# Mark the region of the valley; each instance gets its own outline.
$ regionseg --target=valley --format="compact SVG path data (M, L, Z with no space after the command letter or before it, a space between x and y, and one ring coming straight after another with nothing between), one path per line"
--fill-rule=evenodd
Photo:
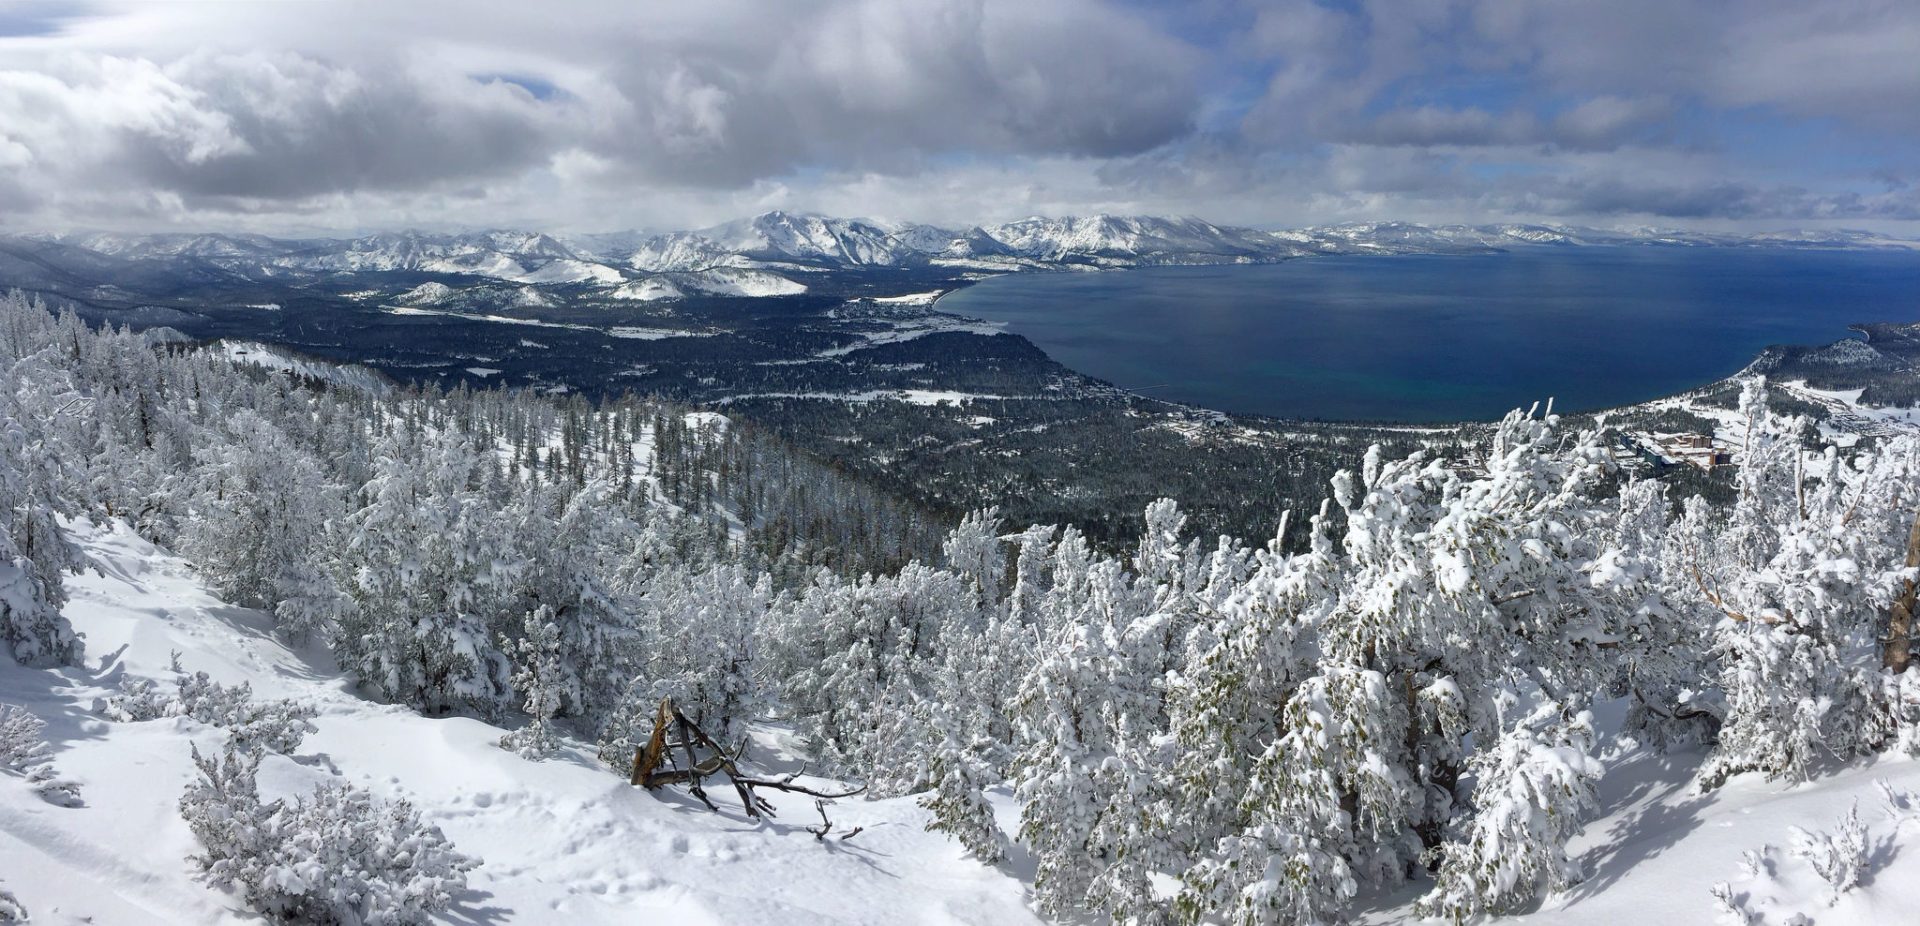
M277 345L315 359L364 365L396 379L451 389L526 389L599 401L629 393L725 411L945 522L989 505L1014 523L1075 523L1108 549L1133 542L1139 510L1157 497L1175 497L1201 535L1269 536L1278 512L1316 507L1329 478L1377 441L1398 454L1422 445L1451 453L1456 436L1386 425L1230 415L1128 391L1068 368L1002 326L944 312L938 296L1004 273L1073 273L1141 267L1278 261L1325 255L1488 254L1502 248L1810 249L1900 247L1897 242L1831 233L1817 238L1621 234L1524 226L1430 228L1396 223L1283 232L1222 228L1191 220L1113 218L1035 220L964 231L773 213L700 232L559 238L531 233L399 234L329 241L290 241L244 236L83 236L0 239L0 285L73 305L88 322L164 329L187 341L221 339ZM1295 518L1290 543L1304 543L1304 522Z

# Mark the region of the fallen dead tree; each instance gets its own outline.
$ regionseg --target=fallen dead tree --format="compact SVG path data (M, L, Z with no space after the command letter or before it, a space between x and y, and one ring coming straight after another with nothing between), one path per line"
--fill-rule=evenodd
M670 698L663 698L658 709L654 726L647 743L636 751L631 777L631 784L653 789L670 784L682 783L711 810L719 809L707 796L701 781L717 774L724 774L735 789L749 818L776 815L773 806L755 792L759 788L809 795L825 801L852 796L865 791L864 787L842 792L825 792L794 784L799 772L774 780L749 777L740 771L737 764L745 748L744 743L731 754L713 740L673 705ZM684 767L676 756L676 750L684 759Z

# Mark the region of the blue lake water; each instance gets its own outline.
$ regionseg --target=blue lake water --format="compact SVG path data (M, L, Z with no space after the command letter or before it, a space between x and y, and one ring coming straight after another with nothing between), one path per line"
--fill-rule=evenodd
M1647 247L1544 248L1489 255L1324 257L1271 265L1162 268L1092 273L1017 274L990 279L943 298L939 310L1003 322L1068 367L1148 395L1226 411L1287 417L1399 421L1491 420L1510 409L1553 397L1559 410L1582 410L1644 401L1704 384L1737 371L1770 343L1823 344L1848 336L1850 323L1920 321L1920 253Z

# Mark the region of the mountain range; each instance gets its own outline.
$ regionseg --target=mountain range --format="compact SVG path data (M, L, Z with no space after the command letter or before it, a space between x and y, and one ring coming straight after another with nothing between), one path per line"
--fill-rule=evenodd
M1270 262L1330 254L1475 253L1536 246L1621 245L1859 248L1920 246L1860 232L1828 231L1742 236L1656 230L1607 231L1539 225L1424 225L1394 222L1351 224L1282 231L1220 226L1197 219L1136 216L1042 217L961 229L775 211L697 231L566 236L520 231L437 234L398 231L344 239L284 239L242 234L73 234L0 237L0 284L40 290L48 284L132 285L168 277L182 282L293 285L388 271L457 276L536 287L578 287L612 299L653 301L703 295L766 296L805 293L810 275L839 270L917 268L964 275L1043 270Z

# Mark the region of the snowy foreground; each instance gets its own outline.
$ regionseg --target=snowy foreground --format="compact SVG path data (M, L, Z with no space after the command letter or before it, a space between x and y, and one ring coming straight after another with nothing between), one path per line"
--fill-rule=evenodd
M736 805L713 814L684 793L634 789L580 746L537 764L497 747L503 730L469 718L436 719L358 698L321 652L296 653L269 636L266 616L225 605L199 588L189 564L159 551L123 527L104 529L81 523L70 532L89 557L90 571L70 578L66 616L88 637L88 670L31 670L0 661L0 701L25 707L45 720L59 774L80 784L84 807L64 808L42 801L17 777L0 775L0 890L11 891L38 924L259 922L238 897L201 885L186 857L199 849L178 813L177 800L196 775L188 744L217 753L223 732L182 718L114 724L93 711L128 675L170 682L169 653L178 650L182 667L230 684L249 682L256 697L308 700L321 710L295 761L270 755L259 769L262 797L301 794L333 774L387 796L406 798L462 852L481 860L446 922L609 923L1033 923L1019 881L965 858L957 844L922 829L929 816L909 798L881 801L847 800L828 808L838 832L864 826L854 839L817 841L804 827L820 823L811 797L768 793L780 812L771 822L748 822Z
M18 777L0 774L0 883L39 924L260 922L236 896L202 884L187 857L199 849L177 811L178 798L195 775L188 744L217 752L222 731L182 718L112 723L97 708L128 677L171 682L170 657L225 684L250 683L257 698L295 698L321 712L294 760L270 755L259 770L263 798L303 793L332 776L411 803L464 853L480 860L447 922L770 923L1016 923L1037 921L1028 904L1023 852L1008 869L989 868L963 856L957 844L922 829L929 816L910 799L844 800L828 808L837 829L865 828L851 840L817 840L804 827L819 823L811 797L769 794L781 813L772 821L747 821L735 806L713 814L682 793L633 789L578 745L541 764L498 748L502 729L468 718L433 719L359 698L321 651L296 652L269 636L266 616L224 604L201 589L190 566L123 528L79 522L68 526L90 569L69 579L66 615L87 637L87 669L33 670L0 661L0 702L22 706L45 721L57 772L80 786L81 807L48 804ZM1920 917L1920 762L1893 757L1824 770L1813 783L1792 786L1743 775L1707 797L1690 791L1698 754L1659 757L1633 751L1609 760L1598 817L1571 847L1590 877L1516 922L1635 924L1733 922L1708 889L1727 881L1727 898L1768 923L1909 923ZM1865 871L1837 901L1797 846L1794 828L1831 836L1855 801L1865 830ZM1368 923L1404 920L1417 887L1361 905ZM796 765L769 730L753 755L775 772Z

